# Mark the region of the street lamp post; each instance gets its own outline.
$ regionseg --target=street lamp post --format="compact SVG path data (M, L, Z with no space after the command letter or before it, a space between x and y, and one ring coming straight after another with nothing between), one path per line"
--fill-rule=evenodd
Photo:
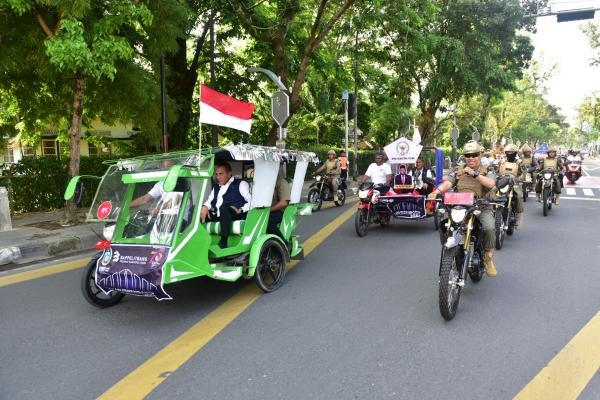
M274 93L271 98L272 100L272 116L278 125L278 139L276 143L276 148L285 149L285 141L287 134L287 128L283 127L289 117L289 92L281 80L281 78L271 71L260 67L252 67L247 69L250 72L254 73L259 72L264 74L272 80L280 90Z

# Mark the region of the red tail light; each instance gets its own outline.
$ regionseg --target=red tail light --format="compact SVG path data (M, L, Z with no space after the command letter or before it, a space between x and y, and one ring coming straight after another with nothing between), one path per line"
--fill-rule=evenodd
M96 243L94 247L95 249L104 250L110 247L111 243L110 241L106 240L101 240L97 242Z

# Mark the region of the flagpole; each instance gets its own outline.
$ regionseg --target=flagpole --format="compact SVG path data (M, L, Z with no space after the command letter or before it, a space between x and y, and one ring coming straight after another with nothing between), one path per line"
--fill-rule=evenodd
M199 86L199 115L198 119L199 127L199 157L201 157L201 144L202 136L201 129L202 125L201 120L201 111L202 105L201 107L202 101L201 102L202 96L202 81Z

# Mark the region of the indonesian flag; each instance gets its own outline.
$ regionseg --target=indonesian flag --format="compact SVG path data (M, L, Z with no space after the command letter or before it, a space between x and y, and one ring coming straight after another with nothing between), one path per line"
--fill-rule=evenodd
M254 110L254 104L241 101L227 95L221 93L201 84L200 95L200 122L215 125L227 127L243 131L249 134L251 129L252 119L252 114Z

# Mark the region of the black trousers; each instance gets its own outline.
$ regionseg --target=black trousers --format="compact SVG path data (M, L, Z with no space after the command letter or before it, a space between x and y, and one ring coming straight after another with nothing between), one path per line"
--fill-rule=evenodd
M231 206L227 205L222 205L219 209L220 216L219 219L221 227L220 228L221 233L220 234L221 238L226 240L230 236L232 222L236 220L246 219L247 212L240 213L238 214Z
M269 219L267 227L267 233L276 235L285 240L281 231L278 226L278 224L282 221L283 217L283 211L279 210L277 211L271 211L269 217Z

